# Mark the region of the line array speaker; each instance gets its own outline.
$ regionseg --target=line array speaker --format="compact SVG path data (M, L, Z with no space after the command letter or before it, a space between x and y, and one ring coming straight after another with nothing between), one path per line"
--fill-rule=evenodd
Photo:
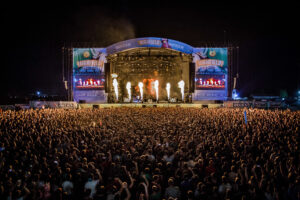
M190 93L194 93L195 87L195 63L190 63L189 68L189 78L190 76L189 83L189 91Z
M105 76L105 91L106 93L110 93L110 89L109 85L110 79L110 63L106 63L104 64Z

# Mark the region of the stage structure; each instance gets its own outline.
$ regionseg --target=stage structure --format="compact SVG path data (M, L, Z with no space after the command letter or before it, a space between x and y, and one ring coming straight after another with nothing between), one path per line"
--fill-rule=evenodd
M232 70L234 55L233 47L193 47L187 44L174 40L164 38L148 37L146 38L139 38L123 41L104 48L98 48L92 47L84 48L79 46L63 47L63 53L64 75L68 78L64 78L69 94L69 99L81 103L116 103L157 102L186 102L190 103L194 101L209 100L227 100L231 95L232 87L233 83Z

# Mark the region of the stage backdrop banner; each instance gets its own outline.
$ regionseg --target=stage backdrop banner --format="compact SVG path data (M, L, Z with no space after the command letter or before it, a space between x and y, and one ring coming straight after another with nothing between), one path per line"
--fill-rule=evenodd
M105 83L105 76L104 65L106 62L106 48L74 48L73 51L73 95L74 101L79 102L80 100L88 103L93 102L106 102L104 89Z
M227 48L193 48L193 61L195 64L195 87L194 100L227 100L228 76L228 52Z
M143 47L165 48L171 49L182 52L188 54L192 54L193 52L193 47L184 43L175 40L164 38L150 37L146 37L148 38L140 38L132 39L120 42L119 42L108 47L107 48L107 54L111 54L129 49Z

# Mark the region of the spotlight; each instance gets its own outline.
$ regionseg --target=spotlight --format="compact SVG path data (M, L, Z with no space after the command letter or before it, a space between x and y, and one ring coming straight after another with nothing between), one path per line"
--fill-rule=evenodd
M232 94L232 98L235 100L240 99L239 96L239 94L238 94L236 89L233 89Z
M113 77L111 78L117 78L118 76L118 75L114 73L110 75Z

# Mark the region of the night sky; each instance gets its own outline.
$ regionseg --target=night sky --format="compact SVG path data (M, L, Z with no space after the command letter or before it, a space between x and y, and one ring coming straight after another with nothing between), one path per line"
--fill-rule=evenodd
M279 95L279 91L285 89L291 96L299 87L300 78L299 25L299 12L296 5L287 3L262 5L258 2L250 1L246 5L244 1L239 4L220 3L211 1L204 4L186 0L174 3L176 1L146 1L142 4L137 1L105 1L105 3L94 3L99 1L85 1L41 1L37 3L17 3L13 1L7 4L1 11L2 52L1 87L1 96L28 94L38 90L48 94L63 94L64 90L62 79L62 52L61 47L67 42L89 42L96 43L104 47L123 40L140 37L164 37L180 41L195 47L201 44L220 44L226 41L240 47L239 65L240 78L237 86L242 95L259 94L266 94ZM227 33L224 38L224 29Z

